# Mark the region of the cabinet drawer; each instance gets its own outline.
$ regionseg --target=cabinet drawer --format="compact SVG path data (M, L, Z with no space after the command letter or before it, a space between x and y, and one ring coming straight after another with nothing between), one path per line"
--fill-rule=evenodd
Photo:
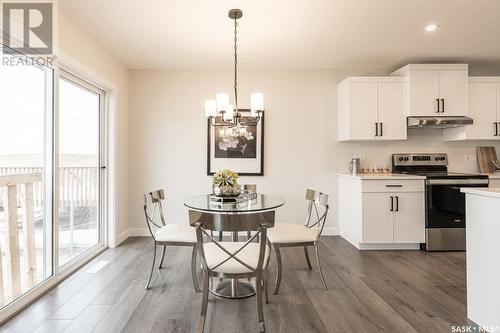
M379 192L424 192L424 180L396 180L398 179L390 180L385 180L364 180L362 183L362 192L366 193Z

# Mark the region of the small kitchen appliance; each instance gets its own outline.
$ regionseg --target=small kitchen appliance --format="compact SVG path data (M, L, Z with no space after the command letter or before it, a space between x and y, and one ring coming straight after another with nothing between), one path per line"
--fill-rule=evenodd
M425 176L425 219L425 238L426 242L420 248L427 251L465 251L465 230L466 226L465 211L465 194L459 190L464 187L488 187L489 181L488 176L484 175L448 172L448 156L444 153L427 153L423 154L393 154L392 159L393 172Z
M361 166L360 157L356 155L355 154L350 162L349 169L352 175L354 175L358 174L361 170Z

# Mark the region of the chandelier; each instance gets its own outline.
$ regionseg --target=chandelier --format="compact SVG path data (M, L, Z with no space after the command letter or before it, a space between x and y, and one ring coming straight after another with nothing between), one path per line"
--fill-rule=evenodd
M238 85L237 83L238 75L237 67L238 63L237 42L237 30L238 24L237 20L241 18L243 14L240 9L231 9L228 14L229 18L234 20L234 105L230 103L229 94L225 93L218 93L215 100L205 100L205 111L206 115L209 120L211 125L216 127L221 126L230 127L253 126L257 125L263 114L264 108L263 93L251 93L251 103L250 116L243 117L240 111L245 109L238 109Z

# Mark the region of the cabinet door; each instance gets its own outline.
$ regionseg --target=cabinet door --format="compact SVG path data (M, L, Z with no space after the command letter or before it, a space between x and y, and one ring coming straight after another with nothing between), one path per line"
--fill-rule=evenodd
M397 198L395 200L394 223L394 243L425 243L425 197L423 192L418 192L416 193L396 193L393 195Z
M363 193L363 234L362 238L364 243L393 243L393 213L391 210L391 195L387 193Z
M475 139L479 140L484 139L500 139L500 136L494 136L497 134L497 129L495 129L497 120L497 83L477 82L469 83L469 116L474 119L474 124L466 127L467 135L467 139Z
M433 116L438 115L437 111L438 111L437 101L438 97L438 70L412 70L409 75L409 106L408 115L417 116Z
M439 98L444 100L444 110L442 105L441 107L442 113L439 115L446 116L468 116L468 73L464 70L439 70Z
M378 121L381 125L380 138L382 140L407 140L406 106L406 83L378 83Z
M369 140L378 139L375 128L377 120L377 83L364 83L354 82L350 84L350 123L349 138L352 140Z

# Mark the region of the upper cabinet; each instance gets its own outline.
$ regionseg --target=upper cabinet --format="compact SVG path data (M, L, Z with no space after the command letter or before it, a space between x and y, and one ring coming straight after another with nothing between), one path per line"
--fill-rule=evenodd
M454 128L444 130L444 139L449 141L454 140L500 140L500 77L469 77L469 115L474 121L473 125Z
M338 141L361 140L407 140L406 107L406 79L397 77L350 77L338 84Z
M391 76L402 76L406 77L408 82L407 89L408 101L407 112L408 116L468 116L468 64L410 64L392 73Z

